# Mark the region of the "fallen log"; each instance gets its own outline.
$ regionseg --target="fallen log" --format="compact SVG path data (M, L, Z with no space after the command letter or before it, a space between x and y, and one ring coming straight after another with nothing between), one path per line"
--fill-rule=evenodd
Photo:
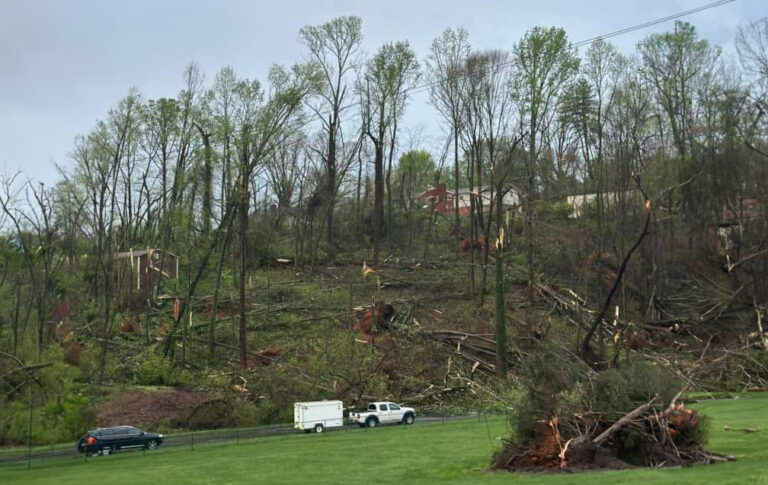
M610 438L620 429L631 421L639 416L649 409L658 399L655 397L648 402L638 407L625 415L596 437L593 441L594 445L599 446L604 442Z

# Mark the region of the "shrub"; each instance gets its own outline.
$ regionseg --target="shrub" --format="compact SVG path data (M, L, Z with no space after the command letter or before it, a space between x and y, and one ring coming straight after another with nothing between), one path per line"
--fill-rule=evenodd
M43 404L34 400L39 397L39 390L34 387L32 417L32 445L41 445L71 441L76 439L89 429L96 426L96 409L85 396L70 394L60 397L53 397ZM14 401L0 403L3 411L0 415L0 445L18 445L27 443L29 436L29 403L21 399Z
M572 213L572 207L565 201L557 202L537 201L535 207L535 217L538 219L552 221L566 221Z
M258 418L259 412L257 408L250 402L229 397L226 397L206 402L196 407L191 414L188 420L187 426L193 430L226 428L248 426L253 426L259 422Z
M523 444L535 437L537 421L558 416L570 416L574 413L584 409L589 399L585 384L591 371L581 360L560 348L544 343L522 362L519 375L522 391L518 396L518 401L513 404L514 411L512 418L518 444Z
M98 342L93 341L89 344L83 344L84 348L80 351L78 363L81 377L80 380L84 382L92 382L98 379L101 372L101 355L102 349ZM111 381L118 373L120 369L120 361L108 353L104 363L104 381Z
M610 418L618 418L635 408L649 401L655 396L659 396L664 403L668 403L682 387L682 383L678 376L668 369L654 362L649 362L637 357L633 357L615 367L608 369L598 374L594 382L592 409L597 412L604 413Z
M149 350L137 357L133 370L133 383L140 385L183 386L191 386L194 380L188 371L177 366L174 361L157 354L153 350Z
M49 401L43 408L41 419L45 427L45 442L56 443L64 442L76 439L97 424L97 411L88 398L78 395L68 395L61 399Z

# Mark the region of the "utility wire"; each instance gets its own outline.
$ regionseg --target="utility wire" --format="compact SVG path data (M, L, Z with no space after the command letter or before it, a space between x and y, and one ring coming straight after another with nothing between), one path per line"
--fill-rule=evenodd
M715 8L736 1L734 0L721 0L712 3L665 17L653 20L640 24L618 30L601 36L595 37L574 43L573 46L578 47L590 44L599 39L605 39L623 35L623 34L653 26L667 21L676 19L709 9Z
M729 3L735 2L735 0L720 0L691 9L666 16L624 28L601 35L576 42L571 44L572 47L581 47L591 44L600 39L606 39L620 36L635 31L644 29L665 22L687 16L706 10L722 6ZM422 92L440 83L436 81L435 82L425 83L406 90L412 94ZM494 66L494 69L501 69L512 64L513 60ZM458 76L463 75L459 72Z
M598 36L582 40L571 44L572 47L581 47L591 44L600 39L606 39L620 36L635 31L640 30L669 21L677 19L703 11L719 7L737 1L735 0L719 0L698 7L630 26ZM404 92L412 94L419 94L440 83L436 81L422 84L404 90ZM353 102L340 107L340 112L345 111L350 108L359 106L359 102ZM512 64L514 61L508 61L492 68L495 69L501 69ZM310 117L307 121L301 124L298 128L302 128L314 121L314 117ZM455 76L463 75L460 73Z

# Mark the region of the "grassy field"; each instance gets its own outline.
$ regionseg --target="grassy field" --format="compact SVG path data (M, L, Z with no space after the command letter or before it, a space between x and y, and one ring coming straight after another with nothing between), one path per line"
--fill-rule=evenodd
M0 466L0 484L18 484L99 483L112 484L160 483L165 484L302 484L313 483L429 484L504 483L527 484L582 484L587 479L591 485L622 483L652 484L657 483L691 484L718 483L768 484L768 393L740 399L701 402L695 406L709 416L712 424L709 449L736 456L737 462L712 465L700 465L689 468L544 475L520 475L486 472L489 460L501 437L509 434L506 422L502 418L474 419L444 423L432 423L409 427L398 426L372 430L328 433L320 436L299 434L232 444L213 444L190 450L186 448L160 449L154 452L129 452L87 460L71 458L33 463L32 471L19 464ZM746 433L740 430L746 427L760 429L755 433Z

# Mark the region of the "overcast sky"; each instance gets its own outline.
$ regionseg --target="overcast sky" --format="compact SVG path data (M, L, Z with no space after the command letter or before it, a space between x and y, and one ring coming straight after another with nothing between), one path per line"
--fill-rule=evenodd
M263 80L270 63L288 64L306 59L306 53L298 41L298 30L304 25L317 24L339 15L357 15L363 18L364 49L371 54L385 41L408 39L423 62L432 39L448 26L462 26L468 30L473 49L508 49L533 25L562 26L574 42L706 4L713 0L470 0L391 0L387 1L347 0L218 0L0 0L0 169L5 175L22 169L27 177L50 184L57 180L53 162L67 166L75 135L87 133L133 85L147 98L175 96L182 87L182 69L191 61L197 62L210 81L219 69L230 64L239 76ZM731 53L735 28L743 22L768 15L768 0L737 0L732 3L683 18L695 25L702 37ZM438 119L424 94L414 99L405 118L405 133L423 132L424 144L435 143L439 130ZM623 53L632 51L637 41L654 32L669 30L673 22L611 39Z

